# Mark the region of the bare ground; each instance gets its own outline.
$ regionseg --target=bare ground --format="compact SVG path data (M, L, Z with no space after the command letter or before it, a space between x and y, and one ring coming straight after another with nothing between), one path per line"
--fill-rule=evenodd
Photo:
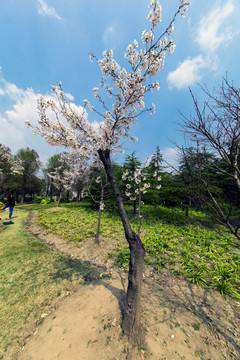
M240 316L239 307L236 302L224 299L219 293L205 289L189 283L184 278L176 277L170 272L164 269L159 275L151 267L146 267L143 280L142 317L142 322L146 335L146 343L140 349L131 347L121 333L121 318L125 298L127 282L127 272L116 268L112 260L107 258L107 254L115 249L116 243L112 240L102 238L100 246L96 245L93 239L85 239L79 248L54 235L47 234L45 230L38 226L35 221L36 212L32 213L27 225L32 234L40 238L57 249L70 255L75 259L86 262L92 265L94 270L91 276L91 284L84 286L81 281L75 287L73 292L66 294L42 314L43 321L41 325L36 325L36 321L30 320L24 334L24 346L20 349L15 346L10 347L5 360L59 360L142 360L146 359L155 360L211 360L240 359L240 343L239 334Z

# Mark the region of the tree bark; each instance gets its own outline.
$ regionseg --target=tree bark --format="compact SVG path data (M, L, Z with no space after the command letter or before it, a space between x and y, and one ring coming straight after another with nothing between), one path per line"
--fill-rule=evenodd
M139 193L138 206L138 235L140 238L141 224L141 196Z
M145 253L145 250L140 238L131 228L120 191L115 176L111 162L109 150L98 150L99 156L103 164L113 191L124 229L126 239L129 245L130 253L130 257L128 279L128 287L127 292L126 307L122 324L123 333L127 336L129 341L134 344L140 344L143 338L143 334L141 326L141 306L142 284L142 276Z
M21 205L23 205L24 204L25 192L26 191L22 190L21 199Z
M101 212L102 214L101 206L102 202L103 204L104 193L104 189L102 186L101 190L100 201L99 208L98 221L97 230L95 238L95 242L99 245L100 244L100 240L99 236L100 236L101 218Z
M100 240L99 238L100 234L101 218L101 212L102 212L100 208L99 207L98 221L97 230L95 238L95 242L99 245L100 244Z
M133 212L135 216L136 214L136 200L134 200L133 203Z
M58 196L57 206L58 208L62 197L62 195L60 192Z

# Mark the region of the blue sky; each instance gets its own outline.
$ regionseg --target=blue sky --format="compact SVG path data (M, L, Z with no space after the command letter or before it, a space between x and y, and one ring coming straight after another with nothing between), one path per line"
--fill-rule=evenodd
M105 49L113 49L115 58L122 67L126 66L124 56L126 46L135 39L140 40L142 31L148 28L147 16L149 1L141 0L68 0L27 0L23 1L9 0L1 0L0 7L0 143L10 147L13 153L27 146L36 150L39 154L42 162L61 150L46 144L40 137L33 134L31 130L24 125L25 119L36 123L37 118L36 101L39 94L48 95L50 90L50 85L55 85L60 80L63 84L64 90L71 95L77 105L83 105L84 98L92 101L94 97L92 89L98 86L101 79L101 74L97 64L89 61L88 53L91 51L99 57ZM156 115L146 114L138 119L138 123L132 127L132 135L138 137L139 141L133 144L124 138L123 146L127 155L136 149L136 155L143 161L156 150L158 144L167 161L172 162L176 159L176 150L171 140L183 144L182 134L178 131L181 118L179 111L187 115L192 112L193 107L188 88L190 86L201 103L203 96L197 83L206 84L209 89L218 86L227 71L229 80L233 80L236 86L240 86L239 58L240 54L240 0L190 0L190 7L185 19L178 18L175 24L175 32L173 38L176 44L176 49L172 56L167 56L164 69L156 76L161 88L147 100L156 105ZM162 0L163 20L160 33L164 30L178 6L178 0ZM94 113L89 113L89 121L96 121ZM116 159L121 162L123 157L119 154Z

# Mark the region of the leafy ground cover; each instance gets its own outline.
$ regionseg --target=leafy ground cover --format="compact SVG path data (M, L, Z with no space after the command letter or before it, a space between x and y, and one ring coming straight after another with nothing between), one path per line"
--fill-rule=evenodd
M53 232L58 235L63 237L69 241L74 241L76 245L84 239L95 236L97 228L98 212L88 207L70 207L60 212L57 210L52 209L51 211L39 211L38 221L40 225L48 228L49 232ZM101 232L101 236L109 238L124 238L124 234L119 216L106 212L102 212Z
M151 206L144 206L143 212L141 236L147 252L145 263L153 266L159 271L163 268L171 269L174 273L183 275L191 282L220 291L222 295L228 295L240 301L240 254L238 245L232 235L226 230L215 225L202 212L190 211L190 216L186 217L181 209L171 209L163 207L155 208ZM60 212L54 209L50 212L45 209L41 210L38 217L39 224L47 228L49 232L52 232L63 237L68 241L74 241L77 245L84 239L95 235L98 213L89 207L67 205L66 209ZM124 238L121 222L116 214L105 211L102 217L101 238L116 238L116 254L109 254L109 256L116 256L116 260L119 266L127 266L129 257L128 247L123 248L119 246L119 240ZM130 214L132 226L137 231L137 219Z
M0 359L2 359L6 350L12 341L18 342L19 334L23 331L24 325L30 315L37 321L41 313L41 309L45 309L52 304L54 299L69 291L72 287L76 279L87 277L89 271L80 261L75 261L68 256L53 250L41 241L27 233L24 229L24 222L29 212L16 210L11 222L6 220L7 214L2 215L2 220L0 224L0 264L0 306L1 310L0 315Z

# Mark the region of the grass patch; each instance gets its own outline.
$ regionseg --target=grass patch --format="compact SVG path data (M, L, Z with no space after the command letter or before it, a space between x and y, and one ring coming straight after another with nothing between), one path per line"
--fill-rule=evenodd
M220 291L223 296L228 295L240 301L240 252L235 239L228 230L213 223L205 214L193 210L189 212L190 216L186 217L183 210L177 208L171 209L160 206L156 208L152 206L143 206L142 231L141 237L147 252L144 263L154 266L157 271L161 271L162 267L168 268L177 275L182 274L191 282ZM40 225L46 227L49 231L57 234L69 241L79 242L86 238L94 236L97 223L98 212L93 210L90 206L81 205L75 206L62 204L68 208L61 211L56 210L50 211L39 211L38 221ZM123 248L119 246L118 240L125 239L120 218L115 214L104 211L102 216L101 237L116 239L116 260L119 266L126 267L129 261L129 251L127 246ZM128 207L129 215L133 229L137 232L137 218L130 212L132 208Z
M13 224L5 226L5 230L1 232L0 251L0 306L1 310L0 314L0 360L10 344L13 340L21 342L19 335L23 326L31 314L35 318L38 318L42 310L48 306L63 291L70 290L74 282L80 277L87 278L90 271L89 267L58 252L54 251L42 242L24 231L24 222L28 214L28 211L14 211ZM3 222L0 227L4 227Z
M76 243L80 242L84 239L96 236L98 216L98 211L95 211L87 207L79 206L77 207L71 207L59 211L58 209L54 210L54 208L50 211L41 210L38 214L38 223L46 228L51 232L64 238L70 242L72 241ZM125 239L121 221L118 216L105 212L102 212L101 231L100 233L102 237L109 238L114 238Z

